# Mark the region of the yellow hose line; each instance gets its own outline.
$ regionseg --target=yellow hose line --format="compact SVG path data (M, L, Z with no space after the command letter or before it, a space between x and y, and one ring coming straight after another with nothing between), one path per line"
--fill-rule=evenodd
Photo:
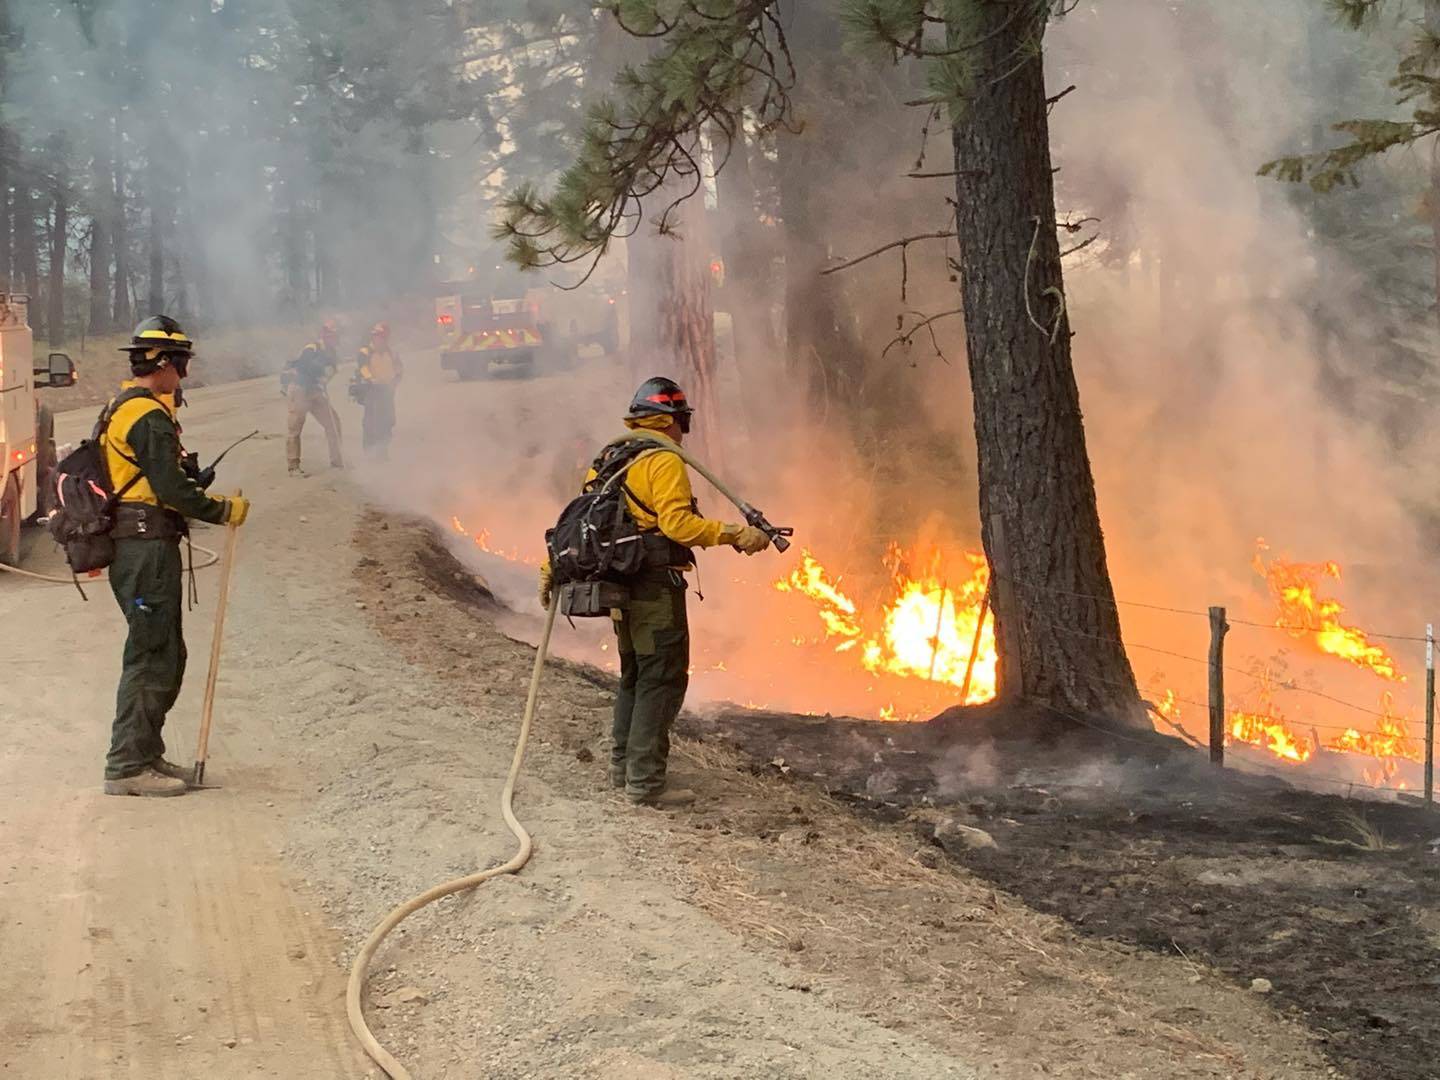
M71 586L75 583L73 578L52 576L29 571L0 562L0 571L48 583ZM195 543L193 549L208 557L208 560L195 565L194 569L204 569L215 565L219 560L218 553ZM92 578L88 575L80 578L81 585L108 580L103 574Z
M524 867L532 853L532 839L513 812L513 798L532 724L559 598L554 596L550 604L537 652L522 722L509 772L500 799L500 808L507 826L518 842L518 849L509 861L501 865L437 885L394 908L372 932L356 957L351 969L346 994L347 1013L351 1029L369 1056L394 1080L412 1080L410 1072L378 1042L367 1025L362 1006L362 996L367 968L383 940L397 925L414 912L446 896L473 888L496 876L516 873Z

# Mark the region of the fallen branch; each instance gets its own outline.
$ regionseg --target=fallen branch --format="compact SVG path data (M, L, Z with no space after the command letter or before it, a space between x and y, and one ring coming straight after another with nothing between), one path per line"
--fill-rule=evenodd
M957 234L954 230L918 234L893 241L855 258L821 271L822 276L842 271L897 247L905 248L912 243L926 240L955 238Z

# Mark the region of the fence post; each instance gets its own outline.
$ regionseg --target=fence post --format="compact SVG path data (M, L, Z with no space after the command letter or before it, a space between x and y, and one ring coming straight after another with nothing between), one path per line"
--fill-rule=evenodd
M1434 753L1435 697L1434 641L1433 624L1426 625L1425 753L1424 780L1424 801L1427 806L1433 806Z
M1223 640L1229 628L1226 619L1226 608L1213 606L1209 610L1211 636L1209 654L1209 713L1210 725L1209 742L1211 763L1223 768L1226 726L1223 675Z

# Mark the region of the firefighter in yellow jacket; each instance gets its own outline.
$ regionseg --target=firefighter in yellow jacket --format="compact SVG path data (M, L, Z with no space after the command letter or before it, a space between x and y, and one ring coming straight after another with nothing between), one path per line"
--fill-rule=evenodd
M692 549L729 545L750 556L767 548L770 538L758 528L705 518L698 511L686 465L676 453L663 451L639 456L624 475L627 507L642 533L659 534L665 543L649 546L660 553L626 582L630 599L615 626L622 673L614 708L610 781L635 804L678 807L694 801L693 791L666 787L671 726L680 712L688 685L689 647L685 571L695 568ZM629 429L643 429L679 445L689 430L693 413L681 388L669 378L655 377L643 383L634 396L624 422ZM548 564L541 569L540 598L543 606L550 606L551 574Z
M100 439L113 492L123 493L116 507L114 528L115 558L109 569L110 586L128 626L109 753L106 760L104 790L109 795L167 796L184 794L191 771L164 759L163 725L180 692L187 656L182 629L183 594L180 540L187 532L186 518L212 523L243 524L250 504L244 498L213 498L185 471L175 407L182 379L186 376L193 346L177 322L163 315L141 322L127 347L133 377L107 408Z
M389 324L381 321L372 328L369 340L359 351L355 376L351 386L351 394L363 408L362 425L362 447L366 453L381 460L386 458L396 419L395 408L396 391L403 372L403 363L391 347Z

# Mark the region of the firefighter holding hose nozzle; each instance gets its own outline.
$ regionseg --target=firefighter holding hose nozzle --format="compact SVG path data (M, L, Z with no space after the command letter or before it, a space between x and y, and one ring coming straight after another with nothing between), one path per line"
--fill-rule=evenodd
M577 550L566 538L566 521L589 499L604 498L608 492L623 501L635 542L620 542L604 587L614 588L595 610L568 610L563 585L560 611L569 614L610 614L614 621L622 675L614 706L613 739L609 776L612 787L623 788L631 803L661 807L686 806L695 799L692 791L666 787L670 730L681 709L688 684L689 650L685 572L695 567L693 549L729 545L750 556L766 549L772 540L763 529L747 524L729 524L699 515L688 472L678 451L694 415L681 388L667 377L647 379L636 392L625 417L626 428L652 436L647 442L625 437L607 445L589 470L583 495L575 500L546 539L552 555L540 570L540 600L548 609L559 577L551 566L564 566Z

